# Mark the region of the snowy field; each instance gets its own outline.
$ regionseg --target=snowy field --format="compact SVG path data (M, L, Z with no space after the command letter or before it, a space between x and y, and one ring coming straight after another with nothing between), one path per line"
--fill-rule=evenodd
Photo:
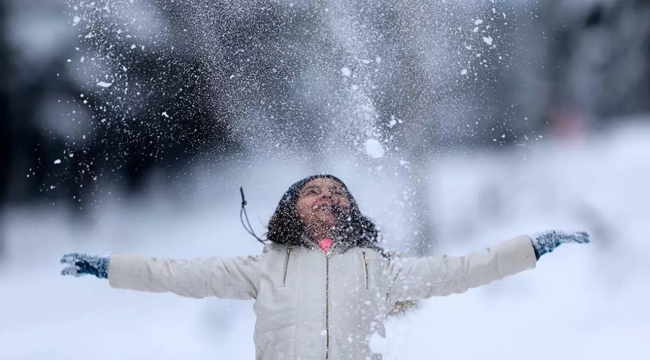
M442 239L437 251L458 254L519 234L551 228L586 229L593 234L593 245L566 246L541 259L536 269L461 295L426 300L420 310L389 322L388 341L373 344L391 359L516 360L580 359L599 360L650 360L650 237L650 128L645 122L573 143L538 142L533 146L515 148L511 151L481 156L459 152L434 163L430 172L431 199ZM252 168L245 164L219 175L197 172L190 177L195 180L181 199L153 191L146 198L128 205L107 199L88 225L75 225L65 213L52 210L14 209L6 212L9 260L0 266L0 360L99 360L254 359L252 303L216 299L194 300L166 294L152 294L112 290L104 279L60 277L59 255L74 251L93 253L125 252L178 257L251 254L259 252L262 246L244 232L239 221L238 185L244 185L250 205L249 214L258 232L262 232L258 219L267 220L285 189L294 181L311 172L305 167L263 158ZM366 170L339 163L326 169L346 180L365 211L379 222L392 246L409 233L394 222L394 203L401 193L399 182L370 168Z

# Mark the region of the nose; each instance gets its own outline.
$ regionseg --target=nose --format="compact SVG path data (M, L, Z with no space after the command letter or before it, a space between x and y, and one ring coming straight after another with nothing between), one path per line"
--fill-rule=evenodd
M326 189L322 191L321 196L323 198L327 198L332 199L333 195L331 191L327 189Z

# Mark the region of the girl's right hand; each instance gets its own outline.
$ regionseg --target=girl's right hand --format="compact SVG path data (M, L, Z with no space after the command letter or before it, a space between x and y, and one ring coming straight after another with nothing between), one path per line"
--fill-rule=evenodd
M61 275L69 275L77 277L87 275L92 275L101 278L108 278L108 274L109 258L77 253L73 253L69 254L66 254L61 258L60 263L70 265L61 270Z

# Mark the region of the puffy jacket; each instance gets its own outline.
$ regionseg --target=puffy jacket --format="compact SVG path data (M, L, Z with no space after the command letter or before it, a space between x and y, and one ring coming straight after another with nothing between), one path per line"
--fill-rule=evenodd
M233 299L253 299L256 318L254 338L257 360L344 360L381 359L380 355L372 353L368 344L373 333L384 335L383 322L390 312L405 302L462 292L536 266L536 257L529 236L521 236L464 256L401 257L392 255L387 256L369 248L347 248L335 245L327 254L314 245L290 248L273 244L267 245L259 256L221 258L215 257L187 260L179 260L123 255L113 255L110 260L108 277L111 287L153 292L169 292L192 298L214 297Z

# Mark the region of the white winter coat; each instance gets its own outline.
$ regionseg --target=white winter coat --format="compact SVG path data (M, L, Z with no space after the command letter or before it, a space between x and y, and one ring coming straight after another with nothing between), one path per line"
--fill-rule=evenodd
M257 360L349 360L382 359L379 355L373 354L369 347L369 339L373 333L383 334L383 320L401 302L459 293L535 266L536 260L530 237L520 236L487 249L464 256L439 256L423 258L384 256L374 250L363 248L342 249L334 246L328 256L317 246L290 248L272 244L266 246L262 254L258 256L221 258L216 257L188 260L178 260L125 255L116 255L111 258L109 266L109 282L112 287L153 292L171 292L185 297L200 298L211 296L232 299L255 299L254 308L256 316L254 339Z

